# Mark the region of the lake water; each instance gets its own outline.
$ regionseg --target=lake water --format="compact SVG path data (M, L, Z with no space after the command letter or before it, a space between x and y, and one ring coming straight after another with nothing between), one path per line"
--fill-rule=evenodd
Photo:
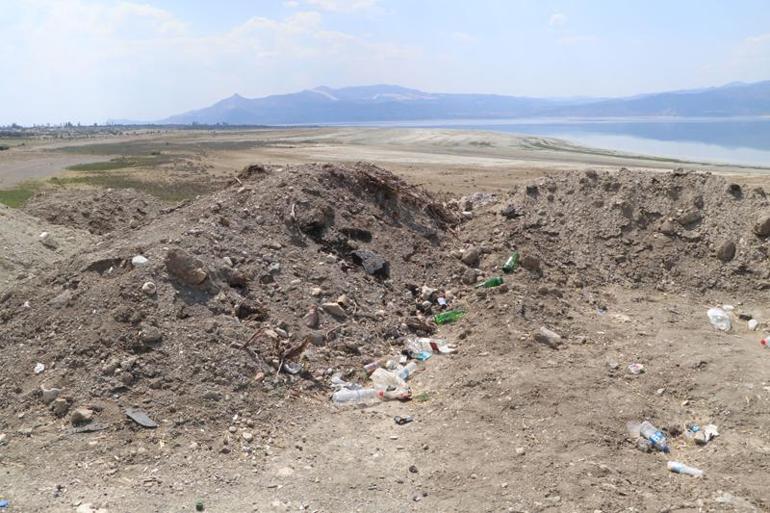
M579 119L567 120L545 119L519 120L463 120L404 122L387 126L398 126L448 128L483 130L561 138L582 145L631 153L695 161L770 167L770 117L761 118L699 119Z

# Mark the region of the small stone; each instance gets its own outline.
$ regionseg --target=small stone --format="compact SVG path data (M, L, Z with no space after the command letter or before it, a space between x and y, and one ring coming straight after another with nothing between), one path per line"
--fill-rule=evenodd
M235 426L229 426L228 429L229 432L234 434L235 433L237 432L237 427Z
M526 454L526 451L524 447L517 447L515 450L515 454L519 456L522 456Z
M247 442L251 442L252 441L254 437L252 433L250 432L243 432L242 435L243 440Z
M161 341L163 337L163 335L160 329L154 326L148 325L144 325L140 333L140 337L143 343L157 343Z
M316 287L316 288L311 289L310 293L311 297L317 297L321 296L323 292L321 288L320 287Z
M336 302L330 302L322 304L322 309L327 313L335 317L342 318L347 318L347 314L340 304Z
M350 253L350 255L355 263L361 265L368 274L381 278L386 279L389 277L390 267L389 262L379 255L369 250L357 250Z
M477 280L477 272L473 269L467 269L463 274L461 279L463 284L470 285L474 284Z
M748 321L748 326L749 330L754 331L758 328L760 322L755 319L752 319Z
M156 287L155 283L148 281L149 282L145 282L142 286L142 290L146 295L151 296L155 295L157 291L157 287Z
M177 248L169 250L165 258L165 265L169 274L186 284L195 286L200 285L208 279L208 274L203 263L183 249Z
M41 244L50 249L55 249L59 246L57 242L52 236L49 232L42 232L39 237Z
M728 240L721 243L717 250L717 258L724 263L731 261L734 257L736 253L736 247L734 242Z
M85 408L78 408L73 411L70 417L71 423L76 426L89 423L93 418L94 413L91 409Z
M409 468L409 472L412 473L418 473L418 469L417 469L416 465L411 465Z
M525 269L533 273L538 273L542 272L540 260L536 257L532 255L523 255L520 260L520 266Z
M280 273L281 271L281 264L278 262L272 262L268 267L268 273L272 275L276 275Z
M770 215L763 215L758 218L753 228L753 232L758 236L763 237L770 235Z
M303 321L306 326L311 329L317 329L319 325L319 317L318 310L316 305L311 305L308 310L307 314L303 317Z
M132 258L131 262L132 266L137 267L141 267L146 265L150 262L147 258L142 255L137 255Z
M676 234L676 227L673 222L667 219L660 225L659 231L665 235L672 236Z
M684 227L688 227L693 225L702 220L702 215L699 211L695 210L691 210L682 214L677 218L677 222Z
M545 327L541 327L534 335L534 339L539 342L547 345L552 348L557 348L562 342L562 337L555 332Z
M69 409L69 403L66 399L62 398L56 398L51 404L50 408L54 415L58 417L64 417L67 413Z
M461 257L461 261L465 264L471 267L476 267L479 265L481 253L479 249L475 247L473 247L464 251Z
M48 388L48 389L41 385L42 398L44 403L49 404L59 397L62 389L56 388Z
M0 446L5 445L7 442L7 435L4 433L0 433Z
M45 367L46 369L45 364L37 362L35 366L33 370L34 370L34 374L38 375L45 371Z

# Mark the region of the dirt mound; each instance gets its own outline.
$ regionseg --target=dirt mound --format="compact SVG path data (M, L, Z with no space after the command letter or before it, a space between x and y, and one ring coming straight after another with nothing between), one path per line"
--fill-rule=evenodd
M40 385L61 389L61 411L87 404L104 411L102 421L122 419L118 406L143 405L154 417L198 424L252 408L271 395L277 401L290 389L323 388L331 372L357 373L369 357L393 353L389 346L401 335L434 329L414 305L423 283L446 283L441 245L456 217L432 196L373 166L363 164L346 168L316 165L252 170L223 190L161 215L148 224L108 240L34 282L13 290L0 305L5 358L16 362L0 379L4 408L19 412L31 408L43 418L54 419L41 397ZM43 374L32 373L37 362L47 365Z
M93 234L101 235L125 228L138 228L147 224L157 217L165 205L155 197L132 189L111 189L101 190L97 189L90 193L75 189L63 189L61 190L46 190L33 196L24 206L25 211L50 223L86 230Z
M662 290L757 289L770 287L767 236L770 231L770 204L763 189L746 190L722 177L693 172L647 173L622 170L616 173L589 172L547 178L500 196L494 206L477 208L477 213L493 210L498 214L494 222L483 216L473 220L464 230L470 244L494 240L499 250L490 255L487 262L503 262L511 249L518 248L527 258L522 264L544 280L572 290L590 286L612 284L635 287L652 284Z
M71 255L90 245L95 240L88 234L80 231L54 226L17 210L0 205L0 291L21 279L25 279L36 274L39 270ZM43 232L49 235L41 239Z

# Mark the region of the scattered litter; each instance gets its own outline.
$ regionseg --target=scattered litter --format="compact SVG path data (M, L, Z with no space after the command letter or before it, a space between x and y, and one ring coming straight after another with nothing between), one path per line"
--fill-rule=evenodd
M770 348L770 337L766 337L762 339L761 338L760 344L764 349Z
M4 509L9 507L10 505L10 501L6 499L0 499L0 509Z
M403 417L399 416L395 416L397 417L394 417L394 420L397 425L404 425L408 423L410 423L414 420L412 416L407 416Z
M73 434L88 433L101 431L105 430L110 426L105 424L101 424L97 422L93 422L91 423L74 427L70 430Z
M717 329L723 331L729 331L731 328L731 321L728 313L722 308L715 307L711 308L707 311L707 315L711 324Z
M201 500L197 500L195 506L196 511L204 511L204 502Z
M502 267L503 273L509 274L513 272L517 269L519 262L519 252L514 251L511 255L506 261Z
M435 315L433 319L435 323L441 325L455 322L463 316L465 312L461 310L447 310L449 311L442 312Z
M493 288L498 286L503 285L504 281L502 277L497 276L488 279L480 284L476 285L476 288Z
M38 375L45 371L46 367L43 363L39 363L39 362L35 365L34 370L34 374Z
M640 437L649 442L651 447L667 454L670 451L665 434L659 430L651 423L647 421L641 422L642 423L631 421L627 423L627 428L629 433L633 438L637 439Z
M371 402L375 402L379 400L401 400L403 401L411 399L411 391L408 389L401 389L387 390L372 388L363 388L357 390L341 389L334 393L332 397L333 402L338 405L347 404L359 404Z
M641 374L645 372L645 368L643 364L639 363L632 363L628 365L628 367L629 372L633 375L637 375Z
M416 354L414 358L419 361L425 361L429 359L432 355L433 353L429 351L420 351L420 352Z
M138 424L143 427L150 428L157 428L158 424L149 418L146 412L140 409L132 408L125 408L125 413L129 418Z
M748 326L749 330L754 331L758 328L760 322L755 319L750 319L748 322Z
M283 363L282 370L291 375L295 375L301 372L303 367L300 363L287 361Z
M689 466L677 461L668 461L667 467L671 472L688 475L694 477L698 478L703 476L704 472L697 468Z
M695 441L696 444L701 445L705 445L715 437L719 436L719 434L717 426L713 424L709 424L702 427L696 423L692 422L687 424L685 434L689 438Z

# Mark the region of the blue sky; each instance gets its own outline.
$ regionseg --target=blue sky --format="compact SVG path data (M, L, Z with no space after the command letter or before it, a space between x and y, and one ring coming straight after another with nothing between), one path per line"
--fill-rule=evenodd
M452 0L217 0L4 0L0 14L0 123L90 122L121 118L149 120L207 105L236 92L248 97L289 92L322 85L336 87L377 83L391 83L437 92L481 92L528 96L615 96L770 79L770 4L765 0L592 1Z

